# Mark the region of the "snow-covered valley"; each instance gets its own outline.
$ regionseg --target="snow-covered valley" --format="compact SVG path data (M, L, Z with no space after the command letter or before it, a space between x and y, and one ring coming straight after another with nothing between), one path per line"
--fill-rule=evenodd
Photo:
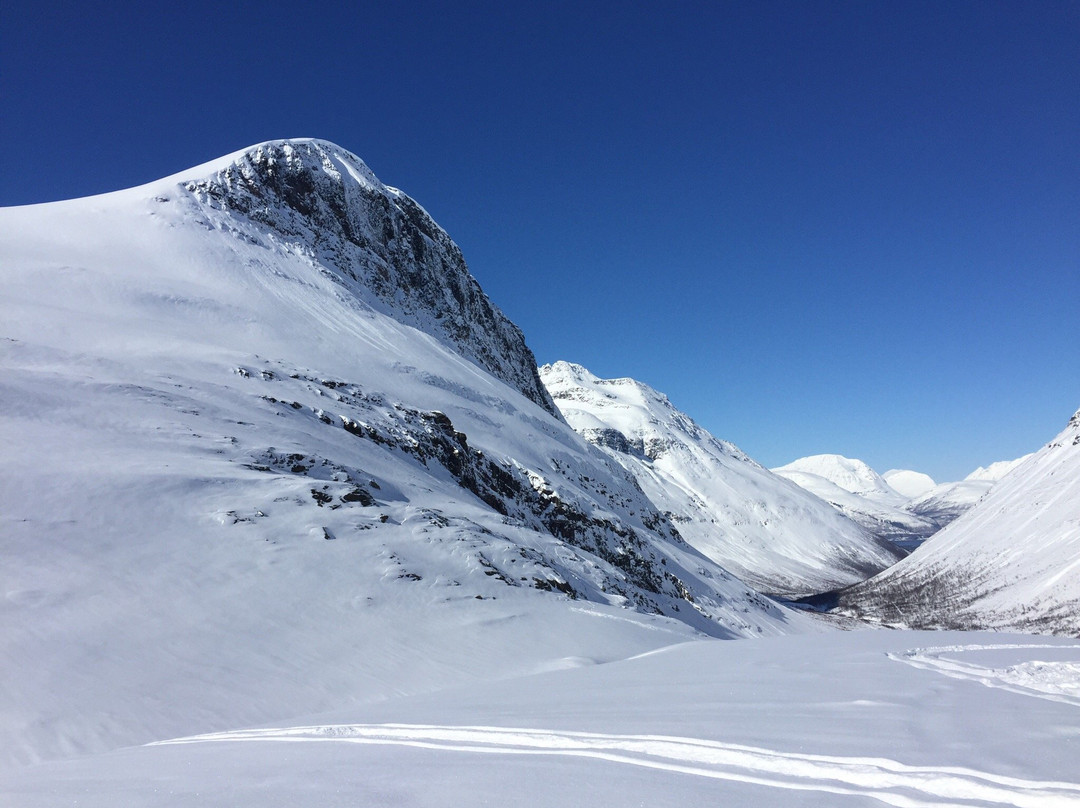
M140 188L68 202L1 210L0 466L0 797L14 806L590 804L919 805L1080 805L1080 646L1063 638L835 629L818 618L782 607L761 593L803 594L850 585L888 567L899 555L886 541L700 428L657 392L630 380L601 380L566 362L539 370L523 334L486 298L451 239L410 197L381 183L355 155L321 140L269 142ZM969 546L1004 513L1022 514L1039 568L1011 598L1027 598L1054 620L1076 603L1075 444L1058 443L1050 461L1042 451L903 564L936 547Z

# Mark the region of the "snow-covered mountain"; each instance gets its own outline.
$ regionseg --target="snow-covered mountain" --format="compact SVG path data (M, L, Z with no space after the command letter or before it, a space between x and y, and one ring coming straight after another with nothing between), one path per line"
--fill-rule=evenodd
M719 637L775 635L804 626L806 618L774 606L687 543L628 473L574 433L554 408L520 332L485 298L449 238L413 200L380 182L356 156L327 142L297 139L264 144L140 188L81 200L0 210L0 284L4 307L0 340L0 553L0 657L8 661L0 691L0 748L4 762L37 760L267 721L385 697L572 664L620 658L702 634Z
M1080 632L1080 411L1057 437L1007 474L972 508L904 560L874 578L845 592L840 602L844 608L886 623L924 627L988 627L1075 634Z
M634 379L600 379L579 365L562 361L540 368L540 376L568 423L580 434L633 474L647 495L675 521L683 537L696 548L760 590L785 595L803 595L831 590L864 578L894 562L900 555L892 546L873 537L815 497L757 464L732 444L717 439L672 405L665 395Z
M905 505L906 509L933 522L940 529L953 521L976 505L996 483L990 480L965 480L956 482L939 484L920 496L914 498Z
M1034 453L1029 453L1013 460L999 461L992 463L988 466L984 467L979 467L965 477L965 481L987 481L996 482L1000 480L1011 471L1025 462Z
M915 496L904 506L906 510L930 520L941 529L975 506L998 481L1029 458L1032 454L1028 454L1011 461L999 461L977 469L960 481L936 485L920 494Z
M892 542L908 550L916 546L937 530L937 525L930 520L906 510L907 497L892 488L885 479L862 461L833 454L824 454L801 458L771 471L790 480L828 503L874 535Z
M881 475L889 487L908 498L916 498L929 491L937 485L933 478L924 473L905 469L893 469L885 472Z

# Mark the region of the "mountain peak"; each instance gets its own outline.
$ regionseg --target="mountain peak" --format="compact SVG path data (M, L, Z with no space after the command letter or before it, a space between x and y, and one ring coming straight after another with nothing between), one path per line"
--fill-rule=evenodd
M491 303L469 271L459 248L420 205L397 189L384 185L358 156L336 145L317 138L268 141L187 172L182 184L205 208L229 214L230 220L216 223L223 229L236 229L239 222L245 238L285 243L347 289L356 300L431 335L518 390L553 414L558 412L537 375L535 359L519 328ZM206 172L202 179L189 179L194 171Z
M581 366L565 361L541 367L540 374L567 421L579 434L632 474L646 494L675 520L684 539L714 561L765 592L803 595L852 583L896 560L895 550L875 540L823 502L758 465L732 444L716 438L671 404L665 395L634 379L600 379Z
M863 461L836 454L819 454L798 459L773 470L776 471L794 471L814 474L823 477L846 491L864 495L869 494L888 499L904 500L904 497L893 489L886 480Z

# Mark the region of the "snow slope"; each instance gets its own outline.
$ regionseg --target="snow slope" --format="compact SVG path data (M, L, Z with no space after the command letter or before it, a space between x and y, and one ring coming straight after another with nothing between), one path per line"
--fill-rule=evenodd
M953 521L976 505L996 483L990 480L965 480L938 485L907 503L906 509L935 523L940 529Z
M876 539L803 490L764 469L731 444L717 439L672 405L665 395L634 379L599 379L581 366L563 361L541 367L540 376L569 424L632 474L652 501L668 513L690 544L760 590L785 595L802 595L831 590L865 578L895 561L899 554L892 547Z
M845 592L840 602L846 609L891 624L925 627L987 627L1080 634L1080 412L1074 415L1063 432L994 485L980 502L901 562L872 579Z
M937 530L935 522L906 510L906 497L891 488L884 479L863 462L838 455L818 455L797 460L771 471L793 482L828 503L872 534L906 549L912 549Z
M862 461L833 454L821 454L798 459L773 470L779 473L794 471L819 476L847 491L876 502L889 505L901 505L907 497L893 489L884 478Z
M1015 460L994 462L987 467L978 468L961 481L937 485L919 495L914 497L905 505L905 509L935 523L941 529L975 506L997 482L1013 469L1019 466L1032 455L1029 454Z
M0 685L0 764L8 765L94 752L178 735L218 730L560 666L622 658L694 636L736 637L778 634L805 627L805 618L772 605L686 543L623 470L580 439L557 415L519 331L482 295L449 238L404 194L380 184L357 157L324 141L270 142L137 189L61 203L0 210L0 294L4 302L0 351L0 658L8 661Z

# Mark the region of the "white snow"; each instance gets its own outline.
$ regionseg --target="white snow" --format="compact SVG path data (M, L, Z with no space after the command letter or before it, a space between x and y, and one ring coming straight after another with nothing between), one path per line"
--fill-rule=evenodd
M828 503L872 534L906 547L917 544L936 531L938 526L931 520L908 511L906 498L889 487L886 482L863 462L836 455L819 455L797 460L784 466L772 469L774 473L791 481Z
M775 469L779 473L794 471L819 476L847 491L882 504L901 505L906 497L892 488L884 478L868 466L865 462L835 454L821 454L801 458Z
M966 476L964 480L971 481L983 480L995 482L1001 479L1012 470L1022 464L1030 458L1033 453L1029 453L1013 460L999 461L992 463L985 467L979 467Z
M0 792L22 808L74 804L84 807L126 805L285 806L303 804L426 806L527 804L532 806L613 805L895 806L1080 806L1075 750L1078 705L1055 690L1061 669L1080 664L1080 647L1074 642L982 634L859 631L745 642L695 641L609 664L578 667L336 709L323 715L181 737L161 737L159 743L19 769L0 776ZM1025 670L1025 682L1017 687L1003 670Z
M831 590L863 579L894 562L898 556L894 550L795 485L758 465L732 444L717 439L672 405L666 396L633 379L600 379L579 365L562 361L540 368L541 377L567 422L633 474L649 498L664 510L679 515L675 525L690 544L744 580L767 592L798 596Z
M910 556L852 592L849 605L882 621L904 625L985 627L1080 633L1080 414L1076 414L1059 435L997 482L973 507L934 536Z
M381 185L356 157L320 140L268 143L137 189L71 202L0 210L0 559L0 803L21 808L145 806L448 805L1079 806L1076 642L985 634L834 630L771 604L706 555L682 543L629 473L546 409L519 332L479 296L446 238L405 195ZM1041 452L955 525L996 514L942 537L986 536L985 549L1012 548L999 569L1027 576L1009 601L1068 607L1077 576L1075 424L1068 440ZM312 183L349 201L349 242L243 184L278 159L312 172ZM685 422L689 459L760 474L764 503L786 488L738 451ZM373 287L378 278L406 278L418 253L428 257L423 288ZM655 392L629 383L619 394L659 408ZM386 225L397 247L363 249ZM248 192L265 207L229 207ZM238 198L214 196L233 182Z
M911 470L899 469L885 471L881 476L891 488L908 498L914 498L926 493L937 485L932 477L924 473Z

